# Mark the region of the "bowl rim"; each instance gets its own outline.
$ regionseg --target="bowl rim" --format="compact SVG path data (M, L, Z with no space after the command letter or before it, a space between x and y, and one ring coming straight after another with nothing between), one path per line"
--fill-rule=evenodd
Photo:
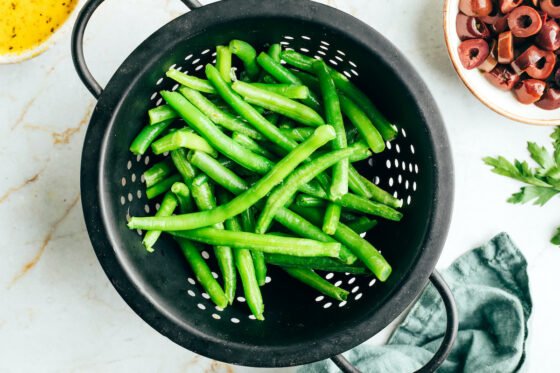
M425 288L442 252L451 219L454 190L453 162L449 142L437 104L422 79L405 57L389 41L370 26L339 10L312 1L290 0L247 0L242 2L234 1L220 1L189 12L163 26L138 46L118 68L100 97L89 124L82 153L80 180L83 212L90 240L103 270L125 302L145 321L156 330L178 344L204 356L234 364L263 367L280 367L306 364L334 356L355 347L370 338L397 318ZM113 246L115 233L111 226L114 219L108 212L103 166L106 162L108 136L128 93L146 74L154 59L159 58L153 51L153 45L167 45L171 48L179 42L175 35L192 36L219 23L240 20L250 17L297 17L298 21L329 25L332 29L346 33L350 24L356 26L351 36L366 47L376 51L382 59L394 69L409 93L417 100L433 152L434 169L432 178L433 192L431 199L432 209L427 214L427 229L418 251L416 262L387 296L385 302L380 305L374 317L362 317L352 329L336 332L313 341L303 341L281 346L269 345L259 346L224 340L202 333L194 326L177 319L151 299L125 268Z
M486 100L479 95L476 88L470 83L468 78L464 75L462 66L459 61L452 52L451 38L450 33L455 30L455 26L448 23L448 14L454 13L456 14L460 11L450 11L451 0L444 0L443 17L443 29L446 48L453 67L462 82L475 97L486 106L495 112L505 117L515 121L527 124L539 126L556 126L560 125L560 119L536 119L518 115L506 110L490 101L491 100Z

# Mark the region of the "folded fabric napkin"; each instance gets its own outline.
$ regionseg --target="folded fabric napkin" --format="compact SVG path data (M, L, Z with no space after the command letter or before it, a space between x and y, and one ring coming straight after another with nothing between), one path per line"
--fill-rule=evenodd
M453 291L459 312L459 333L451 354L437 372L493 372L507 373L523 370L525 361L525 344L527 337L527 323L532 307L528 281L526 260L507 234L502 233L486 244L467 253L457 259L450 268L441 273ZM445 310L440 297L431 284L425 290L402 323L391 337L386 346L378 347L362 345L344 355L363 372L412 372L418 369L431 358L441 344L446 324ZM338 368L330 361L323 361L300 368L300 372L339 372Z

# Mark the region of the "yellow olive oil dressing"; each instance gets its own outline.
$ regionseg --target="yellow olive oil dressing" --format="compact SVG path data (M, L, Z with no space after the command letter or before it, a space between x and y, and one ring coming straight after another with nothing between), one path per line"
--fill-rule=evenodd
M77 0L0 0L0 54L18 54L33 49L49 38L64 22L69 16L77 3Z

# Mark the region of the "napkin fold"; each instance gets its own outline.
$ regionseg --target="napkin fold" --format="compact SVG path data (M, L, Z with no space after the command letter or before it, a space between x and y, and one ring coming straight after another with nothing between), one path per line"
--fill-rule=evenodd
M524 368L526 358L525 347L528 333L527 322L532 310L532 303L529 288L526 260L507 234L501 233L484 245L461 256L447 269L441 272L454 294L459 312L459 330L457 339L450 355L438 371L444 373L458 372L495 373L517 372ZM344 355L363 372L403 373L417 370L430 359L441 344L446 324L446 316L443 302L431 283L424 291L401 324L395 331L385 346L377 347L362 345ZM302 367L299 372L311 373L338 372L338 368L327 360Z

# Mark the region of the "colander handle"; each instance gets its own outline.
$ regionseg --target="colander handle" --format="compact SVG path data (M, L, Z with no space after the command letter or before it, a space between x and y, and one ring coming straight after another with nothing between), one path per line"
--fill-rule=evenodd
M91 73L86 63L83 50L83 40L86 27L92 15L98 7L104 0L88 0L79 12L75 25L74 24L71 40L71 50L74 66L79 77L86 87L97 100L99 98L103 90ZM197 0L181 0L191 11L203 5Z
M414 373L427 373L435 372L447 358L452 348L458 333L458 313L454 297L449 287L441 275L435 270L430 277L431 282L442 297L447 316L447 322L445 334L442 343L431 360ZM362 373L354 366L342 355L336 355L330 359L345 373Z

